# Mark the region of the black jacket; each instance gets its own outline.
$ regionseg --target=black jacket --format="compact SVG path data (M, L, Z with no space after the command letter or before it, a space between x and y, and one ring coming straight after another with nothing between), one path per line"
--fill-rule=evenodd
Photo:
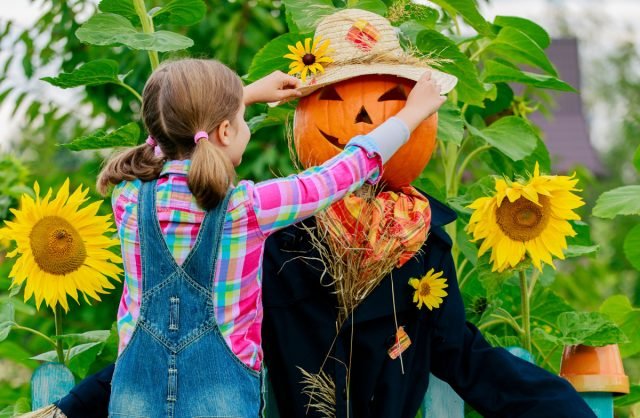
M331 288L320 284L321 264L308 259L318 254L311 248L308 235L298 226L289 227L275 234L267 240L263 265L263 302L264 306L263 343L265 359L281 418L310 417L318 416L312 408L306 415L307 398L302 392L300 367L316 373L329 352L329 357L323 369L336 383L337 417L346 417L346 365L351 358L350 416L357 418L414 418L426 391L430 372L451 385L462 398L486 417L545 417L564 418L596 417L592 411L567 382L498 348L492 348L473 325L465 321L464 309L450 252L452 243L441 227L455 219L455 214L436 200L430 199L432 210L432 230L420 254L387 277L358 308L336 336L336 299ZM69 418L107 417L109 383L113 370L111 366L79 383L69 395L57 403ZM410 278L423 276L431 268L443 272L448 281L447 295L439 308L432 311L417 308L412 301L413 289L407 284ZM398 325L404 326L413 344L403 353L404 375L399 360L391 360L386 352L394 340L395 327L391 287L392 280Z
M290 227L273 236L267 243L264 261L263 301L264 305L263 344L266 363L282 418L318 416L311 410L306 414L308 399L302 392L300 367L315 374L327 357L323 370L331 376L336 385L337 418L347 417L346 364L351 364L350 389L350 418L414 418L426 391L430 372L450 384L457 393L483 415L489 417L596 417L568 382L510 354L504 349L491 347L473 325L466 322L464 308L451 255L451 242L442 227L456 218L454 212L435 200L430 198L432 210L431 232L420 253L385 279L355 311L336 336L336 298L331 288L321 284L322 265L316 261L318 254L312 247L306 232L298 226ZM423 307L420 311L412 300L414 289L408 285L409 279L423 277L432 268L443 272L448 281L447 295L439 308L430 311ZM392 360L387 353L394 340L396 325L393 313L392 284L398 325L404 327L412 342L403 355L404 375L399 359Z

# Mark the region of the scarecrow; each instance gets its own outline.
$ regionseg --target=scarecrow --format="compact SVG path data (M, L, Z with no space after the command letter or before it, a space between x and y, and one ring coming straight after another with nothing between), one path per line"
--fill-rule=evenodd
M385 165L381 184L345 198L314 219L278 232L267 240L263 265L263 346L271 390L280 413L271 408L266 417L299 417L414 418L428 386L430 372L448 383L469 403L484 416L511 417L590 417L594 416L569 383L486 342L474 325L467 323L450 250L452 243L442 227L455 220L455 212L409 185L427 165L435 144L438 115L434 115L417 128L405 146ZM290 47L291 73L300 73L306 84L294 120L294 147L303 166L321 163L336 154L351 137L368 132L400 109L415 80L428 68L429 62L407 55L400 46L394 28L381 15L350 8L328 16L318 24L315 38ZM52 409L71 418L106 417L113 365L80 383ZM443 94L455 87L456 78L430 68Z
M452 243L442 227L455 220L455 212L409 185L425 168L436 144L437 114L419 125L409 140L384 167L381 185L361 189L300 226L289 227L268 241L263 266L263 300L265 311L263 338L265 361L281 417L415 417L429 383L430 372L450 384L461 396L485 416L562 417L594 416L568 383L502 349L492 348L472 324L467 323L450 251ZM299 73L304 81L303 95L295 111L293 141L298 161L305 167L319 164L336 155L351 137L367 133L401 109L413 84L428 68L444 94L454 88L457 78L428 67L435 63L405 53L390 22L377 14L350 8L323 18L313 38L290 47L291 73Z

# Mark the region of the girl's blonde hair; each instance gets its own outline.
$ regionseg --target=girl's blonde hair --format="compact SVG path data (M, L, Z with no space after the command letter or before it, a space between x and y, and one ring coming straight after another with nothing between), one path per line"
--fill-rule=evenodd
M188 175L188 186L200 206L207 210L216 206L224 197L235 176L234 166L223 150L209 140L201 140L196 144L193 136L200 131L211 133L224 121L229 120L233 125L237 113L241 108L243 97L243 87L238 75L218 61L198 59L183 59L162 64L151 76L144 87L143 95L142 118L147 131L158 143L164 156L156 156L152 146L143 144L112 156L101 171L97 183L98 191L104 195L111 184L117 184L124 180L130 181L137 179L148 181L158 178L165 160L192 159Z

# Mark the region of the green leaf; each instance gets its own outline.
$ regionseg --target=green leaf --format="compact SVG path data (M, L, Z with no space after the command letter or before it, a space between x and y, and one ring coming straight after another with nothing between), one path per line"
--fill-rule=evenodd
M460 14L467 23L471 26L479 33L490 38L494 36L493 32L489 24L478 11L477 5L475 0L432 0L432 2L440 6L451 15Z
M135 29L129 20L119 15L108 13L100 13L92 17L76 31L76 36L81 42L96 45L108 46L119 45L124 45L135 50L149 50L163 52L186 49L192 46L193 42L191 39L177 33L166 31L159 31L149 34L140 32Z
M629 231L625 238L623 246L624 252L627 258L631 264L635 269L640 271L640 224L638 224Z
M76 87L84 85L91 86L112 83L119 83L118 74L118 62L110 59L98 59L84 64L70 73L62 73L55 77L45 77L40 79L63 89Z
M93 149L98 149L127 146L133 146L137 145L140 135L140 129L137 123L133 122L121 127L110 133L106 133L100 129L90 135L78 138L67 144L63 145L73 151Z
M620 328L602 314L594 312L587 313L583 312L565 312L558 315L557 324L561 336L553 335L545 332L540 329L535 330L537 336L558 345L564 346L581 344L591 346L602 346L610 344L623 343L629 341Z
M436 68L453 75L459 79L456 88L459 100L469 104L483 106L483 102L485 95L485 90L479 79L476 66L472 63L466 55L459 50L458 46L445 36L434 30L427 29L419 33L416 41L416 45L419 50L435 59L440 59L443 61Z
M640 309L634 308L626 295L614 295L605 300L600 307L599 311L614 321L621 329L630 340L626 343L620 344L620 351L623 358L629 357L635 355L640 352Z
M626 395L619 397L614 397L614 403L615 407L625 407L630 406L636 404L640 402L640 385L630 384L630 393Z
M98 6L99 10L104 13L111 13L121 15L135 22L140 22L138 17L134 6L132 0L102 0Z
M513 27L523 32L538 44L542 49L546 49L550 44L551 40L549 35L544 28L530 20L521 17L505 16L497 16L494 20L494 24L501 27Z
M321 19L326 16L332 14L337 11L331 0L283 0L286 10L292 21L295 27L290 27L290 31L303 32L313 32Z
M483 76L483 81L489 83L516 82L541 88L563 91L575 92L576 91L573 87L557 78L552 76L522 71L515 66L494 60L488 60L485 64Z
M470 125L468 127L470 133L482 139L494 147L514 161L519 161L532 154L537 147L539 138L530 126L523 119L513 116L509 116L500 119L488 127L480 130Z
M636 215L640 214L640 185L632 185L617 188L604 193L598 198L592 213L594 216L610 219L618 215Z
M254 133L263 128L271 126L284 125L286 121L292 119L294 110L292 106L282 105L274 108L269 108L267 113L261 114L252 118L248 123L251 133Z
M9 334L12 327L15 323L15 312L13 303L7 302L0 305L0 342L5 340Z
M387 12L387 7L382 0L358 0L358 1L353 8L365 10L378 14L382 16L386 16Z
M452 142L458 145L460 145L463 139L464 127L459 107L450 101L447 101L442 105L438 111L438 123L437 136L438 140L445 142Z
M585 246L572 245L568 245L564 252L564 256L567 258L578 257L590 254L593 254L599 251L599 245Z
M75 346L75 345L93 342L104 342L108 338L110 334L110 330L94 330L83 333L65 334L53 338L62 340L67 346Z
M636 150L634 155L633 160L634 165L638 171L639 173L640 171L640 145Z
M299 41L304 42L304 39L313 35L310 34L289 33L279 36L267 43L263 48L258 51L253 60L246 78L250 81L255 81L277 70L287 73L289 65L292 61L283 57L291 51L287 50L289 45L294 45Z
M206 4L201 0L173 0L165 6L161 8L153 15L154 24L161 24L165 23L182 26L188 26L196 24L203 19L206 13Z
M491 51L495 54L511 62L518 64L528 64L539 68L556 77L558 76L557 72L545 53L537 43L520 30L510 27L505 27L500 30L497 36L486 49L486 51Z
M65 357L71 360L77 356L92 348L102 344L102 342L92 342L78 345L73 347L68 350L63 350ZM57 361L57 353L54 349L53 351L49 351L36 356L31 357L32 360L47 361Z

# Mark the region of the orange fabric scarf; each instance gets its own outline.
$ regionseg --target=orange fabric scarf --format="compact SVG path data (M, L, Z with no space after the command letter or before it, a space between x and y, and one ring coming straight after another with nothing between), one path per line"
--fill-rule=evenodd
M351 248L357 248L364 249L367 258L377 260L390 254L401 252L396 264L398 268L408 261L421 247L426 240L430 228L431 216L431 210L428 199L411 186L401 188L400 192L386 191L381 192L372 199L366 199L350 194L327 209L327 215L330 221L326 223L330 234L348 242Z

